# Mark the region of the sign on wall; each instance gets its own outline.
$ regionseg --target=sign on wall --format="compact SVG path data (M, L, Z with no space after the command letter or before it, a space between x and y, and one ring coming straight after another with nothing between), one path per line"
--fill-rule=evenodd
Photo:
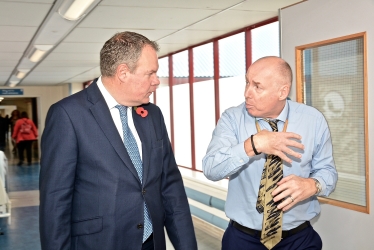
M0 89L0 96L9 95L23 95L24 93L23 89Z

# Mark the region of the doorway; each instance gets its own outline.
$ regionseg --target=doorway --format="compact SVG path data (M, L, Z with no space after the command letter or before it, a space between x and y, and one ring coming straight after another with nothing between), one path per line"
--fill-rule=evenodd
M19 160L19 154L16 145L12 140L12 134L14 125L16 120L21 117L16 117L11 121L12 114L14 110L18 110L20 115L23 112L27 112L28 118L32 120L37 128L38 128L37 98L33 97L5 97L0 103L0 119L8 119L8 125L4 131L5 135L5 145L4 152L8 159L8 164L16 164ZM39 162L39 152L38 139L32 143L32 162ZM24 152L24 156L26 160L26 152ZM4 133L1 130L0 133Z

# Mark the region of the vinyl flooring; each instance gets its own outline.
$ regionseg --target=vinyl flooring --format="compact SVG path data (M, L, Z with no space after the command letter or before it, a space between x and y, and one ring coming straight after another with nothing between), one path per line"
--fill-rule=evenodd
M8 171L6 181L7 190L12 206L11 218L0 218L0 250L37 250L41 249L39 237L38 221L39 201L39 173L40 167L36 151L31 167L24 164L23 166L17 166L18 159L17 155L11 152L12 147L9 142L5 150L8 161ZM217 250L221 248L221 240L211 236L201 229L195 226L195 231L198 242L198 250ZM167 250L175 249L167 238Z

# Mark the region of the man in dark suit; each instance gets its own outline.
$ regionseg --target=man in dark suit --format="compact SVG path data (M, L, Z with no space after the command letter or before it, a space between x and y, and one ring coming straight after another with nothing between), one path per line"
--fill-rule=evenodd
M88 88L62 100L51 106L46 119L46 123L41 142L40 202L40 233L42 249L98 249L115 250L166 249L164 226L175 249L195 250L197 246L190 211L181 176L176 164L161 111L158 107L149 102L149 97L160 83L156 75L158 68L158 45L139 34L128 32L123 32L115 35L105 43L100 53L100 66L102 76L95 80Z

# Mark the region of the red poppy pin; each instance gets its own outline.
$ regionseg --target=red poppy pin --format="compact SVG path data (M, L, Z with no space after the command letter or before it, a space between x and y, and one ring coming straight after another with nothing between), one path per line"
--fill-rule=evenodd
M148 111L146 110L142 107L134 107L135 110L137 114L144 118L148 115Z

